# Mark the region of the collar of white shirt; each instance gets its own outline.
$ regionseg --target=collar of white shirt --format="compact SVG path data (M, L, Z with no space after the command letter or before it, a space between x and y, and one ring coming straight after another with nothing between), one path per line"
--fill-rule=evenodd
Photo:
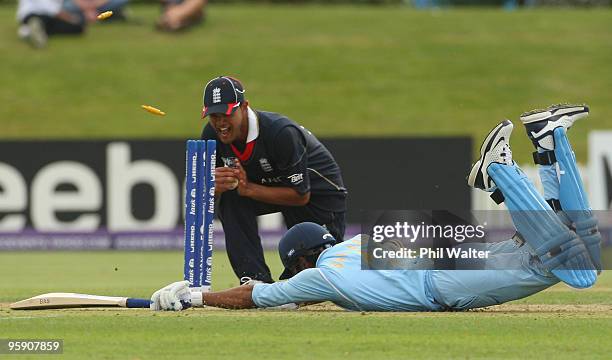
M249 107L248 108L248 130L246 142L248 143L255 140L258 137L259 133L259 127L257 114Z

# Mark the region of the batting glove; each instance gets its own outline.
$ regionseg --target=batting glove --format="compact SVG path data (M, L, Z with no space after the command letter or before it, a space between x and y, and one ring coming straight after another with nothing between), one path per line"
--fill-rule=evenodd
M152 294L150 309L156 311L160 310L175 311L179 311L191 307L192 303L192 295L190 290L188 281L179 281L168 285Z

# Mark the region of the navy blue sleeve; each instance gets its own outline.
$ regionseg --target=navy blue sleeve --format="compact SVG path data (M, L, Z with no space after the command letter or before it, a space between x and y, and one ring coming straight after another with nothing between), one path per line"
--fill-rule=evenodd
M299 193L303 195L310 191L310 180L308 175L307 162L307 153L306 140L302 132L294 126L287 126L278 133L274 141L275 147L276 162L280 172L283 185L294 188Z

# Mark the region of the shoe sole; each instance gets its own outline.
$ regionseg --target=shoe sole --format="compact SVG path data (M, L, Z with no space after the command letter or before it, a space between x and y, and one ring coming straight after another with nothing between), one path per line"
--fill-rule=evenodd
M589 106L584 105L560 104L558 105L553 105L547 109L543 109L533 110L525 113L520 116L520 120L521 120L523 124L529 124L535 122L541 121L553 116L558 116L566 114L570 114L589 113Z
M29 36L28 40L32 47L39 49L45 47L47 43L48 38L44 28L42 21L36 18L32 18L28 23L31 32Z
M480 157L472 167L468 179L468 185L472 187L476 187L475 185L478 175L482 173L483 161L487 152L491 149L499 133L503 128L513 124L508 120L504 120L495 127L490 132L484 140L481 146L480 151ZM483 184L486 188L487 184L484 184L484 177L483 179Z

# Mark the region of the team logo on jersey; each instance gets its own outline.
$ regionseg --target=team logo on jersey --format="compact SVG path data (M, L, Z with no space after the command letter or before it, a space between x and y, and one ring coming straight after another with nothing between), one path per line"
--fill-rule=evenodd
M269 162L266 158L261 158L260 160L259 158L260 165L263 171L268 172L272 172L273 170L273 169Z
M305 126L300 125L300 128L307 132L308 132L309 135L312 135L312 133L304 127Z
M238 168L238 164L239 162L238 158L234 157L221 157L225 167L234 168Z
M287 177L291 182L294 186L303 182L303 173L295 173L297 174L293 174Z
M212 99L213 103L220 103L221 101L221 89L217 87L212 90Z

